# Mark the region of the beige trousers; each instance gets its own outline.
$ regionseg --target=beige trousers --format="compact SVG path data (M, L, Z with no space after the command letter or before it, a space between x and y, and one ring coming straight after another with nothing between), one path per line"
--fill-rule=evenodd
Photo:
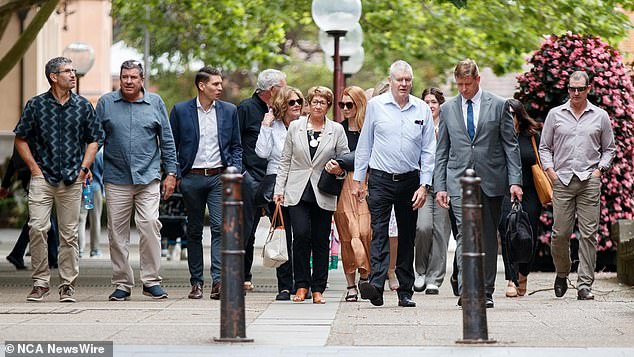
M554 220L551 244L551 249L553 260L558 277L567 277L571 270L570 249L570 237L573 232L576 218L580 232L579 243L579 262L577 283L578 289L591 287L594 280L594 273L596 266L596 255L597 237L600 215L600 178L592 176L585 181L581 181L575 175L567 187L559 180L555 181L553 187L553 208Z
M130 226L130 220L133 207L135 208L135 223L139 232L140 276L143 285L147 287L160 284L162 279L159 274L161 256L160 237L161 224L159 220L159 210L160 194L159 181L156 180L146 185L131 185L105 184L109 246L113 271L112 284L119 289L130 292L134 284L134 276L129 260Z
M79 273L78 242L78 224L81 200L82 183L78 181L69 186L60 183L57 187L48 183L43 176L31 177L28 196L29 214L29 232L31 259L33 271L32 275L34 286L49 287L51 276L48 261L47 234L51 226L50 219L53 203L56 207L59 236L59 251L58 260L60 285L74 285Z

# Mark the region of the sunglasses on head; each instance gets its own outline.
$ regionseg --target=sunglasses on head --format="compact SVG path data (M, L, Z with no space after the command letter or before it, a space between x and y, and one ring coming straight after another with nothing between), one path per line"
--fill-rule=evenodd
M347 108L349 110L353 108L354 106L354 102L339 102L338 105L341 109Z
M300 99L293 100L289 100L288 103L289 106L295 106L296 104L302 106L303 104L303 99L299 98Z
M581 92L585 91L588 87L589 86L580 86L578 87L568 86L568 90L571 92L575 92L576 91Z

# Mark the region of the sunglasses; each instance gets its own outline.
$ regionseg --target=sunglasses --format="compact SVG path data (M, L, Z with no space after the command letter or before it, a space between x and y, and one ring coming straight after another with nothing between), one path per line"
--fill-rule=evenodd
M589 86L582 86L576 87L568 86L568 91L570 92L574 92L576 91L581 92L585 91L588 87Z
M71 72L75 74L77 73L77 70L75 69L65 69L65 70L53 72L57 74L66 73L71 73Z
M339 102L338 105L341 109L348 108L346 109L351 110L354 106L354 102Z
M299 98L300 99L293 100L289 100L288 103L289 106L293 106L298 105L302 106L303 104L303 99Z

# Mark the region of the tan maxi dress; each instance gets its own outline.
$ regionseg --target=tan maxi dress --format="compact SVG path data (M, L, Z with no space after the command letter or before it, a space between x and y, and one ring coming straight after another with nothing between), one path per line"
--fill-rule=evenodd
M370 272L370 255L371 229L370 212L366 200L361 201L354 197L351 193L354 184L353 179L353 172L348 172L347 176L344 180L343 186L339 198L337 208L334 214L335 223L338 231L341 247L341 257L344 270L344 273L353 273L358 269L361 275L365 275Z

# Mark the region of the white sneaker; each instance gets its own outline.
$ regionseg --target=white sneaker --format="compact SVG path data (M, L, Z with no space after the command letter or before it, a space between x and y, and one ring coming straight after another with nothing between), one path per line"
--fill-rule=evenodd
M426 294L433 295L438 295L439 293L439 287L433 284L427 284L427 286L425 292Z
M416 276L414 284L414 291L419 292L421 292L425 290L426 286L425 280L425 276L423 275L416 274Z

